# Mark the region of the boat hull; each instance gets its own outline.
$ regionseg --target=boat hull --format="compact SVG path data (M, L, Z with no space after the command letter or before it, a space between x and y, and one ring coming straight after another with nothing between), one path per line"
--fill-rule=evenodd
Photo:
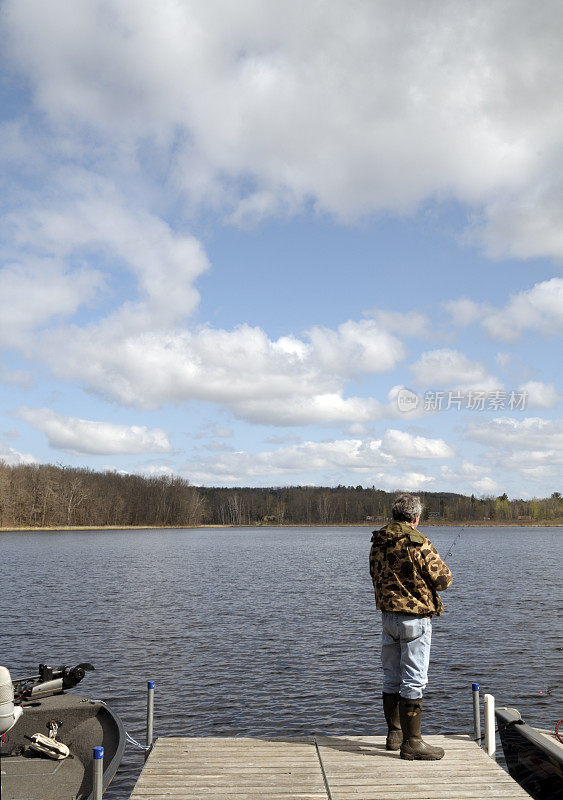
M24 712L17 724L8 732L0 749L1 800L91 800L93 777L93 747L104 746L103 773L103 784L104 790L113 777L122 758L125 746L125 732L121 721L104 703L71 693L62 693L23 703ZM56 738L70 748L71 757L57 761L34 751L29 746L29 737L36 733L48 734L51 719L60 724Z
M516 709L497 707L495 711L499 733L509 773L535 800L560 800L563 796L563 746L553 737L525 723Z

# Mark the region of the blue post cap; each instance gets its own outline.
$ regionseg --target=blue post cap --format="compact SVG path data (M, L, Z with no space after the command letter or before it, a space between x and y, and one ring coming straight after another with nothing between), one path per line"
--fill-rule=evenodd
M472 686L473 691L479 691L479 684L477 683L473 683Z
M154 690L155 688L155 681L153 680L151 680L147 682L147 686L149 690Z
M104 748L101 746L97 746L93 748L93 758L96 760L102 759L104 754Z

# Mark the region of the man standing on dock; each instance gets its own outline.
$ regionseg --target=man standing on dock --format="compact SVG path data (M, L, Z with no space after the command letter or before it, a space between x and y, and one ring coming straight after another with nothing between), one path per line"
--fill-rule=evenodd
M429 745L421 739L422 696L427 680L431 640L431 616L442 614L443 604L437 592L446 589L452 582L451 573L428 538L417 529L422 511L422 504L419 497L403 494L395 499L392 509L393 520L380 530L373 532L370 556L370 572L374 586L377 608L382 611L383 708L388 727L386 746L388 750L400 750L401 759L438 760L444 756L444 749Z

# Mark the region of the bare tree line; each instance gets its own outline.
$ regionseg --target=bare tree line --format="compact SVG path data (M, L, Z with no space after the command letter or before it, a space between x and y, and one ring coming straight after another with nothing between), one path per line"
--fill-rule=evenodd
M9 466L0 461L0 524L1 528L76 526L110 527L115 526L195 526L203 524L235 525L332 524L374 524L389 519L394 494L374 487L350 486L324 487L304 486L261 488L220 488L194 487L186 480L176 476L144 476L49 465L27 465ZM506 494L496 497L478 497L452 493L420 492L425 507L424 521L432 523L487 522L563 522L563 500L557 491L548 498L528 500L509 500Z
M202 522L204 499L188 481L178 477L148 477L110 472L103 472L48 465L20 465L11 467L0 462L0 527L109 526L156 526L197 525Z

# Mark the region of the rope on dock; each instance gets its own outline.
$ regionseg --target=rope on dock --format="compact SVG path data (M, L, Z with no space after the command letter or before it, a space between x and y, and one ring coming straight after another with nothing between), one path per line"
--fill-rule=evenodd
M125 735L128 742L140 749L141 749L146 752L152 749L151 747L145 746L141 744L136 740L126 731L125 730Z
M141 744L135 739L126 731L124 731L127 741L134 746L142 750L146 753L152 749L152 745L148 746L145 746ZM102 705L107 707L106 701L99 699L94 700L90 699L90 703L98 703Z

